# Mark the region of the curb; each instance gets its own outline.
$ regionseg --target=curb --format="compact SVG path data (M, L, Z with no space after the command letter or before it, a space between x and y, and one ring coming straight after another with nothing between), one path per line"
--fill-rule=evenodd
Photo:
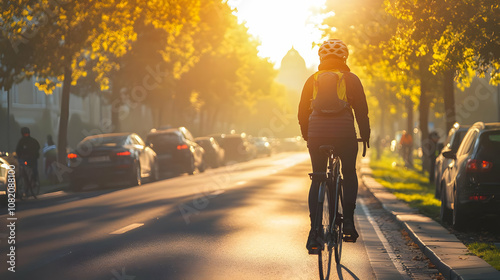
M370 158L363 158L361 164L360 173L362 182L368 189L381 203L386 210L393 215L408 233L412 239L437 268L446 279L474 280L485 279L500 279L500 272L480 258L470 254L466 246L445 228L442 225L428 217L418 213L416 209L410 207L405 203L397 199L395 195L373 179L372 175L372 171L369 167Z

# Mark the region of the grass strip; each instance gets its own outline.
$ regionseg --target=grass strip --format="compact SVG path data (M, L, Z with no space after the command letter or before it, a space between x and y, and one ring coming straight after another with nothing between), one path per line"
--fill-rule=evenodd
M412 207L418 210L422 214L431 218L439 222L440 201L434 197L435 189L435 185L428 182L428 174L421 172L422 160L417 158L414 159L414 165L417 169L409 169L404 166L404 162L398 154L386 150L380 159L371 158L370 165L373 172L374 179L388 189L399 199L406 202ZM473 243L465 244L470 252L481 258L498 270L500 270L500 249L492 243L475 242Z

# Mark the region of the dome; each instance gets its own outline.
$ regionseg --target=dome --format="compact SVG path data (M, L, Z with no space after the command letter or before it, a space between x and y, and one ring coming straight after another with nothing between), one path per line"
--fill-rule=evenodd
M302 57L294 47L292 47L283 58L281 62L281 68L294 68L298 67L300 69L305 69L306 65L305 61Z

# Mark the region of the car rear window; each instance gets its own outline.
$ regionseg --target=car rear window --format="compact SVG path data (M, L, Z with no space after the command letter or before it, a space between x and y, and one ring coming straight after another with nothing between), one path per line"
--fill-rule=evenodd
M80 142L78 146L84 146L88 147L89 145L93 147L106 146L112 146L110 147L117 146L123 146L127 138L126 134L125 136L118 136L98 137L100 136L89 138L91 139L85 139L81 142Z
M153 144L155 146L161 146L167 144L177 144L181 142L182 142L181 136L175 133L164 133L166 134L162 134L152 135L148 136L148 142Z
M496 157L500 154L500 131L492 131L490 132L486 132L482 134L479 145L478 150L478 154L481 158L485 158Z

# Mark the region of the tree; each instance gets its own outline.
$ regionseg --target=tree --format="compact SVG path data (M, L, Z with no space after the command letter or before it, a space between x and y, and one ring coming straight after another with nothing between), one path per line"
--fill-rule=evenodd
M214 132L218 129L228 129L238 122L238 115L243 115L246 121L259 99L270 94L273 80L276 73L271 63L257 55L257 49L258 43L249 35L246 27L238 22L230 7L225 3L213 1L212 8L206 7L205 11L211 11L215 9L217 13L205 13L201 18L200 28L195 37L195 44L200 51L200 59L189 72L184 75L179 82L178 92L184 106L180 108L189 108L199 115L199 133Z
M447 129L451 128L455 120L454 95L454 81L459 80L464 81L466 85L469 80L469 70L475 71L480 75L490 71L490 81L497 84L500 80L499 70L500 62L500 50L498 46L500 42L500 36L498 31L499 19L498 15L500 11L498 1L486 0L462 1L453 1L449 0L439 1L426 0L422 1L400 0L396 1L386 1L387 11L399 19L398 31L394 41L400 42L402 53L418 52L423 56L427 55L431 56L429 63L429 70L435 75L440 75L442 80L443 94L444 99Z
M110 0L100 1L85 1L81 0L69 1L44 0L40 1L21 0L2 2L1 18L3 35L15 49L28 50L28 60L21 60L19 64L5 63L8 59L2 54L2 66L13 68L3 71L23 77L35 76L39 81L36 86L50 94L55 86L62 84L62 95L58 142L59 163L65 163L69 109L70 87L76 85L81 78L87 75L87 63L93 63L92 71L95 75L95 80L103 91L110 87L110 73L121 66L116 60L130 50L131 43L138 38L134 26L141 21L168 32L167 42L171 43L175 42L187 18L197 21L195 17L190 16L199 9L199 2L182 0L172 1L153 0L143 1ZM175 43L163 50L164 60L175 60L177 55L183 53ZM174 61L172 67L176 70L183 67L182 63ZM9 86L13 81L5 78L5 86ZM22 56L20 51L17 56Z

